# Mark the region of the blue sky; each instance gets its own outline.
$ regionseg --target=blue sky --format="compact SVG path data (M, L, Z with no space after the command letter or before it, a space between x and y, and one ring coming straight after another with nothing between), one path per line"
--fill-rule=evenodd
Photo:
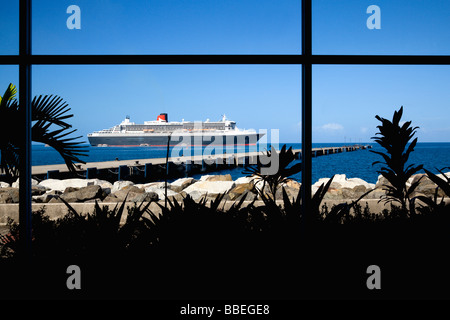
M297 65L236 65L158 66L33 66L33 94L58 94L68 102L74 114L72 124L85 139L86 133L116 125L128 114L135 123L153 119L161 112L169 112L169 120L217 120L224 112L242 128L280 129L280 142L301 142L301 67ZM291 0L268 1L238 0L194 0L127 1L123 0L71 1L33 0L33 54L295 54L301 52L301 1ZM448 113L450 101L450 66L313 66L313 142L368 142L376 131L375 114L391 118L393 111L404 105L405 119L420 127L418 134L420 142L450 141L450 129ZM430 0L389 0L313 0L313 54L450 54L450 1ZM7 1L2 7L0 14L0 54L18 54L18 1ZM18 67L0 65L0 95L10 82L18 84ZM369 30L366 26L368 5L379 5L381 12L381 30ZM68 6L74 4L81 8L81 30L69 30L66 25Z
M426 54L450 54L450 1L442 0L312 0L313 26L313 54ZM366 22L370 15L365 12L370 5L377 5L381 12L381 30L369 30L366 26Z

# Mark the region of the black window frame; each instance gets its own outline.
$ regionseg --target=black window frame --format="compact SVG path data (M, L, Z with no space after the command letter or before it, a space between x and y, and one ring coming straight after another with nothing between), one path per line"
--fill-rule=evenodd
M289 64L302 65L302 100L301 111L302 135L301 139L302 145L302 185L312 186L312 65L450 65L450 55L312 55L312 9L311 0L302 0L302 52L298 54L255 54L251 55L243 54L222 55L218 54L162 55L33 55L31 51L31 0L20 0L19 11L19 55L0 55L0 65L19 65L19 102L23 105L21 117L24 125L21 138L24 147L20 151L20 173L29 179L20 179L19 186L20 201L19 208L19 220L23 242L27 252L31 255L31 116L31 66L36 65L160 65L165 64L169 65L236 64L274 65ZM302 211L306 214L310 213L312 192L310 188L302 188Z

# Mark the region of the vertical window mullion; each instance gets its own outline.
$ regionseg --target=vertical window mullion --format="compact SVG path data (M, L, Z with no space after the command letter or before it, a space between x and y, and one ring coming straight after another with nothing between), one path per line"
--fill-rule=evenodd
M31 67L30 63L31 51L31 0L20 0L19 11L19 19L20 23L19 36L19 90L20 120L24 127L20 132L19 161L19 219L20 237L22 253L26 259L31 258L32 229L31 222L32 209L31 200L31 127L32 123L31 118Z
M312 21L311 0L302 0L302 53L303 57L302 72L302 153L302 212L307 219L311 214L311 200L312 194L311 190L312 180L312 96L312 67L311 62L312 48Z

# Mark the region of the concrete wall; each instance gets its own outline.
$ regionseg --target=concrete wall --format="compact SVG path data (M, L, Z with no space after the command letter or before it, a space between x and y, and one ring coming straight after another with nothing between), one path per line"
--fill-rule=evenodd
M36 211L45 206L45 213L52 219L57 219L62 217L68 213L68 209L64 204L58 203L48 203L44 204L32 204L32 210ZM19 221L19 204L0 204L0 225L4 226L7 222L7 218L9 217L13 219L17 222ZM384 208L389 209L391 205L386 205L382 202L380 202L376 199L369 199L365 200L362 200L358 203L364 208L367 203L372 213L380 213ZM93 213L95 203L72 203L70 204L78 213L82 214ZM162 211L156 203L152 203L149 208L153 213L158 214ZM343 201L337 200L324 200L322 204L326 203L329 208ZM111 210L118 203L100 203L98 205L103 206L107 205ZM228 209L234 202L232 201L225 201L225 209ZM254 205L259 206L264 205L263 201L256 201ZM131 207L135 206L133 202L126 203L126 207ZM122 222L125 222L127 210L125 210L125 213L122 218ZM248 205L251 201L244 201L243 206ZM164 201L159 201L160 205L164 205ZM222 203L219 207L220 208L224 207ZM282 204L281 200L277 203Z

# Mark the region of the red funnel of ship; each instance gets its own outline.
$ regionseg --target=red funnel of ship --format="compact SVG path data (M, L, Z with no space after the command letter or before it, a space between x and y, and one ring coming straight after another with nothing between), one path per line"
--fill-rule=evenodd
M168 122L168 117L167 113L161 113L159 116L158 114L157 121L161 121Z

